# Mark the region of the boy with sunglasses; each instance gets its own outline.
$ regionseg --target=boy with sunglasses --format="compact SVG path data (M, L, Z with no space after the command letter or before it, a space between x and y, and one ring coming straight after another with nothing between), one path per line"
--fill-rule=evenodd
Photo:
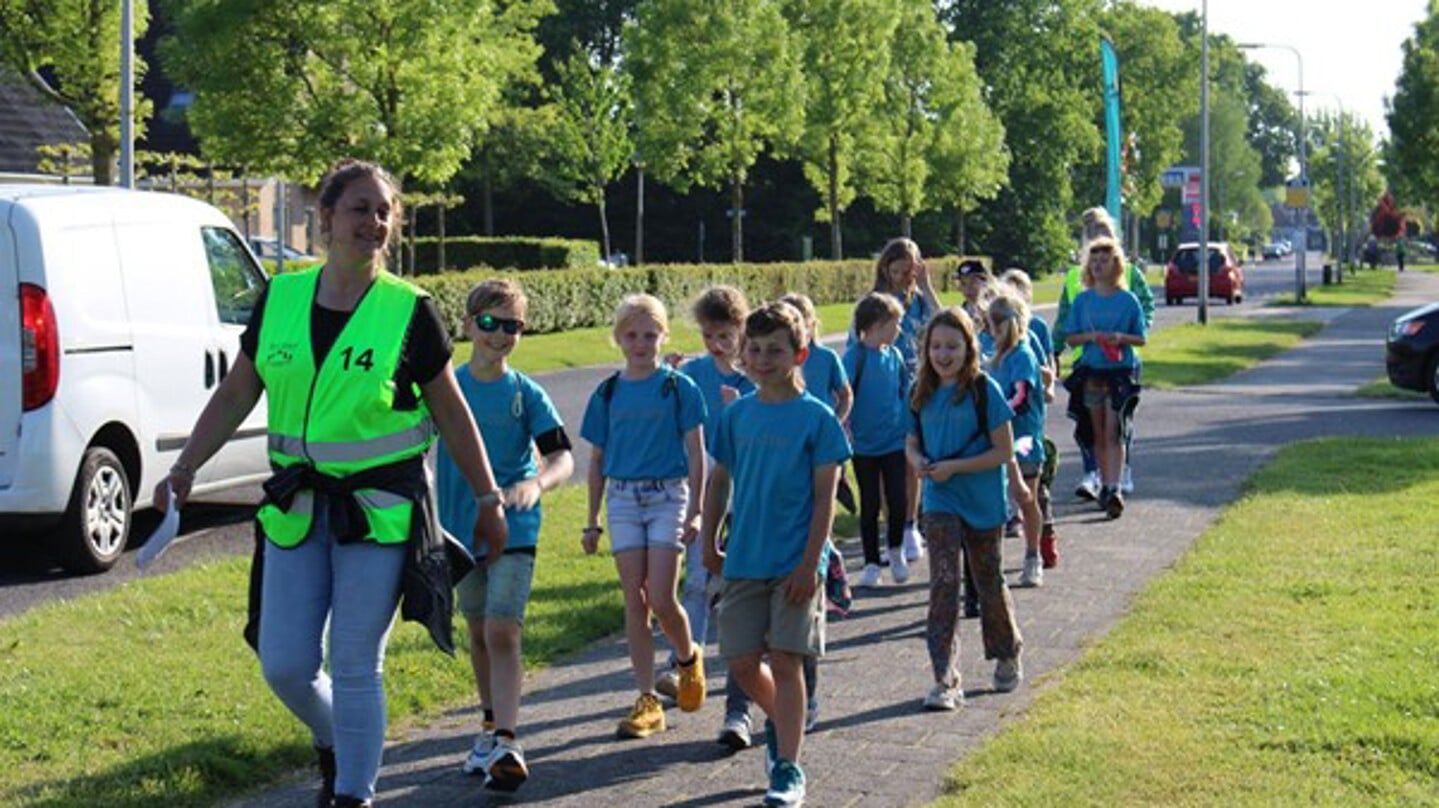
M478 565L457 586L457 604L468 625L473 670L484 715L482 729L463 767L465 773L484 775L486 789L513 792L529 775L516 734L522 675L520 634L533 579L541 516L540 495L563 484L573 472L572 449L559 415L547 393L529 377L508 367L507 360L523 333L527 299L518 282L496 279L477 284L468 297L466 331L474 348L469 362L455 371L459 387L480 429L502 495L509 536L504 548L472 547ZM471 536L478 505L459 469L442 451L437 462L441 522L446 530L459 537ZM543 457L543 464L535 463L535 447Z

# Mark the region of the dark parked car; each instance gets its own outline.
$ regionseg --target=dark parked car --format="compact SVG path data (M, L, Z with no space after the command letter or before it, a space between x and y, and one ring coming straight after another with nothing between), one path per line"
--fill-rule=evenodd
M1411 311L1397 318L1391 326L1386 344L1386 367L1389 380L1395 387L1429 393L1435 401L1439 403L1439 303L1434 303Z
M1244 285L1243 268L1230 246L1223 242L1210 242L1208 246L1209 296L1221 298L1231 305L1243 301ZM1165 280L1165 298L1168 305L1178 305L1187 297L1197 297L1199 290L1199 247L1197 243L1186 243L1180 245L1167 265Z
M1276 260L1283 257L1287 254L1286 248L1281 244L1277 242L1273 242L1265 245L1262 249L1262 256L1263 260Z

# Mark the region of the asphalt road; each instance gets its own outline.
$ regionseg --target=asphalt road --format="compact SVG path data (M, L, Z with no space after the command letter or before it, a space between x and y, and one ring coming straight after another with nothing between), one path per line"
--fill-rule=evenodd
M138 515L129 552L108 574L75 577L59 569L45 548L46 537L8 538L0 544L0 618L17 614L41 603L107 590L140 577L131 558L135 548L154 528L158 520L153 511ZM201 498L187 507L182 520L180 539L147 575L165 574L203 561L251 551L254 543L250 519L261 492L257 485ZM613 368L599 367L556 372L539 377L555 402L576 443L576 480L582 480L588 461L588 446L578 438L578 429L589 394ZM1231 307L1218 300L1211 302L1210 318L1232 316L1262 306L1274 296L1292 293L1295 286L1294 258L1281 259L1247 266L1245 303ZM1192 300L1181 306L1165 306L1162 289L1157 289L1156 329L1196 320L1197 306ZM1310 253L1306 275L1310 289L1321 284L1323 256ZM1375 353L1375 375L1382 373L1382 354ZM1040 315L1053 319L1053 307L1040 307Z

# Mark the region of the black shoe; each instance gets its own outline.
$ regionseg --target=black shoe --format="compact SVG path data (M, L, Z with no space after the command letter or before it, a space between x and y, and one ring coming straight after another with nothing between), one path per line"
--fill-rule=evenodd
M343 795L339 795L335 797L333 804L334 808L371 808L372 804L371 801Z
M963 607L963 616L967 619L974 619L980 617L980 608L977 599L973 600L965 599Z
M1109 520L1118 519L1122 514L1124 510L1125 504L1122 493L1116 489L1112 491L1111 496L1105 504L1104 508Z
M1101 510L1108 511L1110 501L1115 494L1116 490L1107 486L1102 487L1096 500L1095 500Z
M320 790L316 798L316 808L331 808L334 804L334 790L336 774L335 754L333 748L325 748L316 746L315 750L322 779Z

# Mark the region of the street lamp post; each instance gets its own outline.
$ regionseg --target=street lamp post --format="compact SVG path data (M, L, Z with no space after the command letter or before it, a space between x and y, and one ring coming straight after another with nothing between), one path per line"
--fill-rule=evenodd
M1201 22L1201 70L1200 93L1201 115L1200 142L1201 159L1199 240L1197 256L1198 264L1197 278L1198 301L1197 316L1199 324L1205 325L1208 321L1209 280L1208 239L1210 159L1209 136L1209 63L1207 23L1207 0L1203 0Z
M1300 167L1300 179L1304 195L1304 204L1300 209L1299 248L1296 252L1296 302L1304 302L1306 298L1306 279L1305 275L1308 223L1308 185L1307 166L1306 129L1304 107L1303 64L1302 56L1297 48L1289 45L1266 43L1239 43L1237 47L1248 50L1259 49L1283 49L1294 53L1298 63L1299 124L1298 143Z

